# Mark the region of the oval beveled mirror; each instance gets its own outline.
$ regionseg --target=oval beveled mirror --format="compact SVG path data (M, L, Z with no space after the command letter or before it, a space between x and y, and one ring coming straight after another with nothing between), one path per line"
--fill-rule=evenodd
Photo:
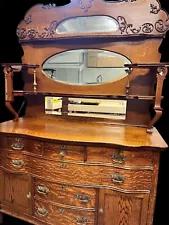
M59 34L71 34L78 33L76 34L83 33L91 33L95 32L99 33L106 32L115 32L119 30L119 25L117 21L113 18L108 16L99 15L97 16L85 16L70 18L61 22L57 27L56 29L56 33Z
M132 62L128 58L120 54L114 52L97 49L77 49L75 50L69 50L52 56L45 61L42 66L42 71L47 77L59 82L76 85L97 85L106 83L110 82L114 82L123 78L128 75L124 66L124 64L129 64Z

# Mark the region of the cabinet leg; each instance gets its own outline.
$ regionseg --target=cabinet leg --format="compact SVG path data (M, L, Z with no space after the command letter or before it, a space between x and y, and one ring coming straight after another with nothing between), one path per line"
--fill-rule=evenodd
M0 224L4 223L3 222L3 213L0 213Z

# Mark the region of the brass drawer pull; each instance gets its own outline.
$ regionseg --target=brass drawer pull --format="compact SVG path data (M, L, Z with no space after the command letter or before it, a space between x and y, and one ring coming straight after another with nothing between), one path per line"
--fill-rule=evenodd
M46 209L42 208L38 208L37 211L39 215L43 216L47 216L48 215L48 211Z
M76 222L79 223L88 223L90 220L87 218L82 218L84 217L80 218L76 218Z
M61 163L60 168L64 168L62 169L66 168L67 165L66 164L62 164Z
M62 145L61 148L61 150L66 150L67 146L66 145Z
M125 179L122 175L118 174L112 174L111 177L113 182L119 184L120 184L124 183Z
M114 163L124 164L126 160L126 157L122 155L120 155L120 151L118 151L118 153L112 155L111 158Z
M60 213L64 213L65 210L63 209L59 209Z
M24 161L22 160L12 160L12 165L15 167L21 168L24 164Z
M24 144L20 142L20 139L16 139L15 141L11 146L13 150L23 150L24 146Z
M65 191L65 189L66 187L62 185L60 189L61 191Z
M37 188L37 192L41 194L45 194L44 195L49 193L49 189L47 187L39 186Z
M90 201L90 196L86 195L77 194L76 196L78 200L82 203L88 203L86 202Z
M64 150L60 151L60 155L61 157L65 157L66 156L66 152L67 151Z

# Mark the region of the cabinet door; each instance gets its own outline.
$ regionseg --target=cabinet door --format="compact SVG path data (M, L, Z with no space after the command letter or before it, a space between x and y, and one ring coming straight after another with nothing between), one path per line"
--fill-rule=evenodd
M3 206L11 211L22 212L29 215L31 212L32 207L31 206L31 177L26 175L15 174L4 172L2 172L1 177L2 186L1 190L2 196L2 208Z
M98 224L101 225L146 225L147 217L149 194L124 194L120 192L111 190L101 189L100 188L99 201Z

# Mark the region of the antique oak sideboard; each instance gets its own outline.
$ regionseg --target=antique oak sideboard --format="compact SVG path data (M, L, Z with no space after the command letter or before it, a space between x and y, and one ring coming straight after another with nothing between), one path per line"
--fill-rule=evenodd
M102 0L73 0L67 5L58 8L55 4L39 4L32 7L18 26L17 31L18 36L24 50L23 64L3 63L5 82L5 96L6 106L12 114L15 119L0 124L0 220L3 221L3 213L19 218L33 224L42 225L152 225L155 204L160 152L168 147L154 126L162 114L161 104L163 83L168 71L169 63L160 63L160 56L158 49L169 27L168 14L160 8L159 2L155 0L135 0L129 1L123 0L107 2ZM21 105L21 109L17 112L13 106L14 96L25 96L27 103L26 115L21 118L19 114L25 102ZM13 90L13 75L17 76L17 71L22 71L25 84L23 91Z

